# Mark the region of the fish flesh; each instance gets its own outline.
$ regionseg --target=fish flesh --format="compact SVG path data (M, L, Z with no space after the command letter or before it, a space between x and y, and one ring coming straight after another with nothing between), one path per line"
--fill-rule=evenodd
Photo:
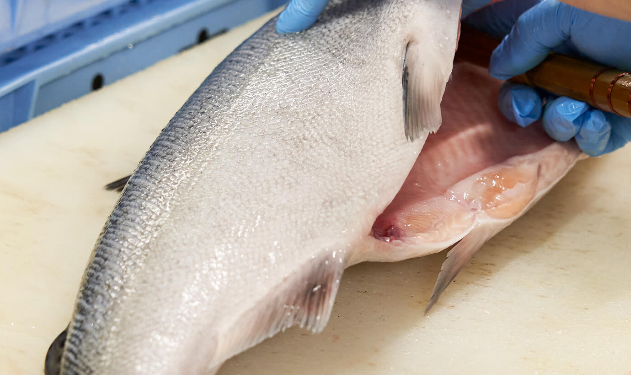
M228 56L199 87L165 127L133 173L99 237L83 279L61 356L60 374L205 374L214 371L227 359L283 329L296 324L318 332L326 324L344 267L352 250L371 233L372 223L399 191L430 132L440 127L440 102L453 65L459 26L460 0L349 0L331 2L312 28L295 35L278 35L273 18ZM49 358L59 357L54 350Z
M572 142L558 143L547 135L539 122L526 128L521 128L507 121L499 111L496 104L502 82L492 78L484 69L464 63L454 65L453 79L447 86L442 104L443 122L437 133L429 136L420 155L401 189L393 201L376 220L372 229L374 239L354 253L359 261L394 261L431 254L454 245L442 267L426 312L435 304L440 295L474 254L486 241L520 217L543 197L580 160L588 157Z
M70 325L53 344L47 356L46 373L77 374L205 374L215 372L225 360L288 327L298 324L317 333L326 325L343 270L361 261L394 261L434 253L454 245L437 282L430 306L480 245L524 213L569 170L582 155L574 144L553 142L537 125L524 129L508 124L494 106L500 83L478 68L459 63L445 92L452 69L459 22L460 0L352 0L331 2L314 27L295 35L277 35L273 19L223 61L169 122L132 175L98 240L83 279Z

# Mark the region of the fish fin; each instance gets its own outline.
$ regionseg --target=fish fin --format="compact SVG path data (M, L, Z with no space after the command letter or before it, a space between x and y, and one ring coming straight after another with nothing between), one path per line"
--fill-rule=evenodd
M310 260L312 264L306 272L298 272L287 277L278 288L271 292L274 296L266 295L261 300L265 303L257 303L240 317L230 332L229 338L230 342L221 344L223 353L219 354L217 358L226 358L251 347L287 328L297 325L318 334L327 324L346 263L346 258L341 250L326 255L318 260Z
M49 348L46 355L45 360L44 371L45 375L59 375L61 370L61 361L64 347L66 341L68 328L65 328L56 338L52 343Z
M408 47L405 58L402 81L403 89L404 117L405 134L410 142L432 132L437 131L442 121L441 110L440 106L447 81L452 70L445 72L445 67L440 65L438 59L430 56L424 56L420 50L419 43L411 43Z
M447 258L442 265L429 302L424 312L426 315L438 300L440 296L457 275L465 266L472 257L487 241L504 228L510 224L504 221L482 225L476 227L453 247L447 254Z
M123 189L129 180L131 176L131 175L124 177L110 183L105 186L105 189L108 190L112 191L114 190L118 192L122 192Z

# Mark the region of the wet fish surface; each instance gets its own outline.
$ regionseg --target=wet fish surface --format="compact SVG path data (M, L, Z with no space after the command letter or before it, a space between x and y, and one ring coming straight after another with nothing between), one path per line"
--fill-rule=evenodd
M96 245L80 288L76 307L69 326L61 361L60 374L204 374L215 371L225 360L289 326L297 324L319 332L327 322L340 279L351 253L370 233L374 220L395 196L412 167L429 132L440 127L440 101L453 64L459 21L460 0L350 0L331 2L314 27L297 35L278 35L273 19L243 43L214 70L162 131L129 180Z
M334 0L311 29L296 35L277 35L273 19L224 60L168 124L130 178L97 243L83 281L63 348L56 342L50 350L62 351L61 374L205 374L215 372L225 360L294 324L318 332L326 325L344 267L365 261L395 261L435 253L453 245L436 284L428 309L482 244L527 211L583 156L574 144L553 142L538 125L523 129L506 122L495 106L500 84L479 68L459 63L453 70L453 80L445 87L452 70L458 30L460 1Z

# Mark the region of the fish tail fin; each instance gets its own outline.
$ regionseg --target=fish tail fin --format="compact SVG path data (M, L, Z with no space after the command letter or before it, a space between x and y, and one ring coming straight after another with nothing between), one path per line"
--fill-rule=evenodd
M453 247L447 254L447 258L442 265L429 302L424 313L427 314L438 300L440 296L473 256L484 244L487 241L504 228L510 224L504 221L481 225L476 227Z

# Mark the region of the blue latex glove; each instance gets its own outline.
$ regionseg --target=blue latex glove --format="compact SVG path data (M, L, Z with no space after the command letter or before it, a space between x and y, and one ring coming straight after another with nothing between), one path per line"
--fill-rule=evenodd
M489 70L491 75L499 79L507 79L530 70L544 60L548 53L552 51L588 59L626 71L631 70L631 50L627 45L631 37L631 23L602 16L578 9L554 0L537 1L526 0L532 8L523 11L524 0L507 0L492 5L473 14L467 20L468 24L497 37L506 36L501 44L493 53ZM506 83L501 90L498 104L502 113L510 120L522 126L526 126L537 120L543 114L543 125L547 133L556 140L565 141L575 138L579 147L588 155L597 156L614 151L631 140L631 120L598 110L585 103L564 97L557 98L525 86ZM542 95L547 102L542 111ZM509 33L507 25L514 25Z
M329 0L292 0L284 11L280 15L276 25L276 28L279 33L288 33L301 31L312 25L316 20L318 16L325 8ZM492 0L464 0L462 6L462 19L474 11L490 3Z
M291 0L291 1L286 8L280 15L276 24L276 28L279 33L288 33L301 31L312 25L316 20L318 16L325 8L329 0Z

